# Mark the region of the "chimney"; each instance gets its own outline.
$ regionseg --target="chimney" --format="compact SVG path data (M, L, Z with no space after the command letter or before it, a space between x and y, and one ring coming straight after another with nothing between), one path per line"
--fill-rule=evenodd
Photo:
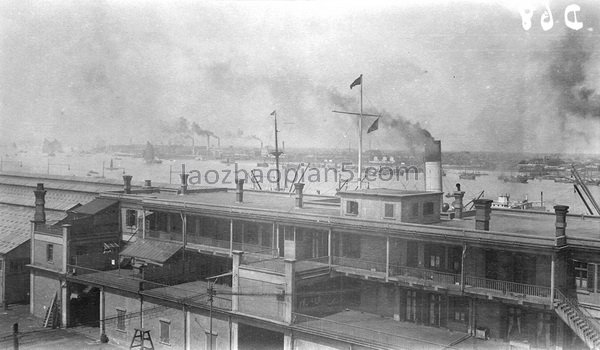
M442 181L441 151L441 141L437 140L432 140L432 142L425 145L425 190L428 191L443 192Z
M151 180L144 180L144 187L152 187Z
M567 225L566 218L568 212L569 206L561 205L554 206L554 207L556 219L555 226L555 234L556 238L562 237L566 236L566 229Z
M460 184L456 184L457 191L454 192L453 195L455 199L452 204L454 208L455 216L455 218L460 219L462 219L463 215L463 199L465 192L460 190L462 189L461 188Z
M305 185L304 183L294 183L296 195L295 200L295 204L297 208L302 208L303 206L303 189Z
M476 213L475 214L475 229L489 231L490 216L491 210L491 205L493 201L489 199L478 199L474 201Z
M36 189L34 190L35 200L35 209L34 218L33 222L37 224L43 224L46 222L45 207L45 196L47 191L44 188L44 183L38 183Z
M237 179L236 182L236 202L241 203L243 202L243 193L244 179Z
M126 194L130 194L131 192L131 185L132 175L123 175L124 187L124 193Z
M181 194L185 194L187 193L188 181L189 174L185 173L181 173L180 176L181 181L180 188L180 192Z

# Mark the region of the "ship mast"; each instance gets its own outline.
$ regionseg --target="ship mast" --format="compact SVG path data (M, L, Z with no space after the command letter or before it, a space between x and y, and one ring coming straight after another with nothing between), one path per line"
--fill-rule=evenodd
M277 128L277 114L275 109L274 111L270 114L274 116L274 121L275 143L275 152L271 152L271 154L275 156L276 166L276 187L277 191L280 191L280 177L279 162L279 158L282 152L279 152L278 147L278 132L279 132Z

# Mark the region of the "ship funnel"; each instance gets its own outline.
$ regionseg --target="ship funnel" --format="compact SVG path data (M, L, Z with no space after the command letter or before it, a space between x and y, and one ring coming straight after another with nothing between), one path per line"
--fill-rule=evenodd
M443 191L442 180L441 150L441 140L433 140L433 141L425 145L425 191L441 192Z

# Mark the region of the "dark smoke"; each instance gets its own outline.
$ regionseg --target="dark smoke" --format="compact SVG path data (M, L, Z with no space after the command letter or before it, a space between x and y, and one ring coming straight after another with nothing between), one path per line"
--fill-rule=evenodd
M407 149L414 155L422 153L424 148L433 144L434 139L429 131L422 127L419 122L413 122L400 115L393 115L385 111L381 112L369 110L367 113L381 115L379 123L380 129L386 133L386 135L380 135L386 138L386 144L393 145L403 141ZM366 125L362 125L365 129L369 127L370 123Z
M594 44L593 37L584 32L569 31L563 38L560 43L558 53L550 66L550 79L554 87L559 94L559 111L562 118L571 115L584 118L593 117L597 118L600 117L600 97L595 88L588 86L587 73L588 64L592 63L590 59L594 49Z

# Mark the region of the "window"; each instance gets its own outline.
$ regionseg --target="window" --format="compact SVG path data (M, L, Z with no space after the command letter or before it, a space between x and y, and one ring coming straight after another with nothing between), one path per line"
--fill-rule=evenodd
M125 331L126 329L125 321L126 319L126 310L121 309L117 309L117 324L116 326L117 330L121 331Z
M217 349L216 344L217 346L217 333L213 332L212 337L211 335L208 331L206 333L205 331L206 337L206 348L209 349Z
M393 218L394 216L394 204L390 204L386 203L384 206L384 217L387 218Z
M575 277L576 283L576 287L579 289L587 289L588 285L588 268L587 263L578 261L574 261Z
M412 203L411 206L411 211L410 213L411 217L418 217L419 215L419 203Z
M406 320L409 321L416 321L417 305L417 295L416 291L410 290L408 292L407 290L406 309Z
M354 201L347 201L347 205L346 212L348 214L354 215L358 215L358 202Z
M126 213L126 226L136 226L137 224L137 211L135 210L127 210Z
M169 344L170 342L170 321L166 320L159 320L160 326L160 342L162 343Z
M432 202L425 202L423 206L423 215L430 215L434 214L434 203Z
M53 244L47 244L46 251L46 258L48 263L53 263Z
M451 303L450 303L452 310L450 317L451 317L453 321L464 323L467 323L468 319L468 301L460 299L455 298L451 298Z

